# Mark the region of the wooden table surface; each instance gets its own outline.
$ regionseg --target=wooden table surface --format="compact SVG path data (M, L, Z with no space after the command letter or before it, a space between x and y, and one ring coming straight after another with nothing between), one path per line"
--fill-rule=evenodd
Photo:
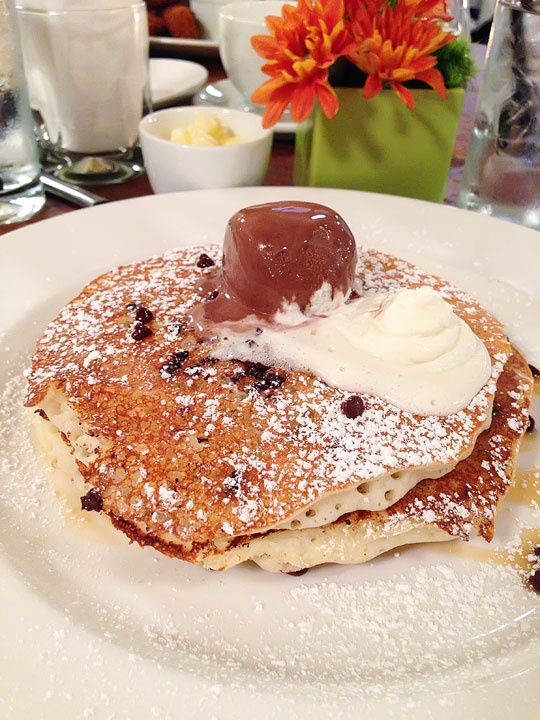
M285 138L275 137L265 185L293 185L293 177L294 142L291 135ZM145 174L132 180L123 183L108 185L96 185L88 186L88 190L103 196L112 201L152 194L152 190ZM69 212L77 211L79 208L61 199L47 195L47 201L43 209L28 222L19 224L0 226L0 234L6 233L29 224L37 222ZM209 83L227 77L218 59L204 60L199 60L209 71Z

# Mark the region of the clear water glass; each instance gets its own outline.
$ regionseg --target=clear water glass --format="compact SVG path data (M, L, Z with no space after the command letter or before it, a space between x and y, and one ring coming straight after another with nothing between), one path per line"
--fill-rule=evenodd
M461 39L470 42L471 37L470 5L468 0L447 0L447 11L453 18L451 22L445 24L445 29L451 30L455 34L459 35Z
M0 0L0 224L7 224L26 221L41 209L45 201L44 193L40 181L40 168L31 112L22 67L20 50L13 13L5 0Z
M143 172L143 165L138 143L138 125L141 118L150 108L148 73L148 34L146 5L140 0L42 0L15 0L31 106L40 132L43 166L64 180L83 185L122 182Z
M458 203L460 207L499 217L540 230L540 0L498 0L489 43L485 72L464 170Z

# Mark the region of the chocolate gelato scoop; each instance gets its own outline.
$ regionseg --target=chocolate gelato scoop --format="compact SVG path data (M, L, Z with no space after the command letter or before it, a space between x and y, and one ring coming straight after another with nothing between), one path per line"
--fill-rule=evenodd
M238 321L252 314L267 321L285 304L296 303L302 313L306 310L314 293L327 283L330 287L332 297L337 291L348 297L352 289L357 261L356 243L350 229L340 215L326 206L307 202L283 201L248 207L236 213L229 221L225 235L222 267L212 275L206 277L201 287L204 297L209 298L204 304L204 321L211 323Z

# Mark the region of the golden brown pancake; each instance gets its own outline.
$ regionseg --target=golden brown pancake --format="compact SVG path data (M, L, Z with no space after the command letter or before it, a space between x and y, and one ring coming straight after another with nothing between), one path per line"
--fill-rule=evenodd
M527 362L519 352L514 351L498 381L491 426L479 436L471 455L457 464L454 470L439 479L421 481L402 498L384 511L372 512L361 511L349 513L324 527L298 531L272 531L261 537L248 536L232 540L226 549L204 556L203 564L214 569L224 569L247 559L253 559L267 569L294 571L326 562L357 563L369 560L383 552L408 543L451 540L459 537L466 541L475 532L489 542L493 537L496 511L512 482L518 449L529 422L528 410L533 381Z
M407 263L377 251L359 249L359 290L387 292L428 285L439 291L485 344L492 361L491 378L463 411L444 417L411 415L374 396L362 395L366 411L357 419L347 419L340 406L350 394L327 386L311 374L210 358L212 343L196 342L189 325L189 310L199 299L196 289L201 275L213 269L197 267L202 251L218 261L220 249L218 245L178 250L112 271L94 280L53 321L39 342L30 375L26 405L39 409L56 425L73 451L84 479L93 490L85 505L101 509L132 539L194 562L237 539L256 534L308 514L317 502L331 497L335 518L340 515L339 500L346 491L358 497L359 506L377 510L394 504L421 479L445 474L471 453L478 435L488 426L496 383L512 350L499 323L466 294ZM490 500L487 496L480 509L487 524ZM362 504L363 495L375 504ZM135 323L136 311L143 321Z

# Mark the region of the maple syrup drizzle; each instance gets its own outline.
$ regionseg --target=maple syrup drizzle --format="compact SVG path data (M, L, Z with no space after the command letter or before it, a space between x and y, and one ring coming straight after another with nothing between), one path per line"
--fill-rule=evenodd
M438 544L437 548L454 557L497 565L508 566L524 572L528 574L535 569L537 561L534 555L534 550L540 546L540 528L523 528L520 534L519 541L513 549L501 548L481 547L460 541ZM539 469L517 470L513 484L505 496L505 502L522 505L529 507L535 504L540 507L540 467Z
M540 469L534 469L530 470L517 470L513 485L510 487L505 496L505 501L517 504L529 506L534 503L540 506Z

